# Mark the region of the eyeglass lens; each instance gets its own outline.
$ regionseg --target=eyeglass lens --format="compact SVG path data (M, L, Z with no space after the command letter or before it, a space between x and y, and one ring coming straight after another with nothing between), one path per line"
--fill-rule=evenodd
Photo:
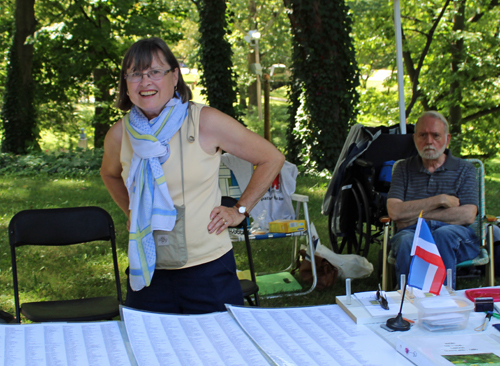
M149 79L154 80L159 80L161 79L170 72L173 70L171 69L167 70L163 70L155 69L153 70L149 70L149 71L145 73L137 72L130 73L125 75L125 79L132 83L141 81L145 74L146 75L147 75Z

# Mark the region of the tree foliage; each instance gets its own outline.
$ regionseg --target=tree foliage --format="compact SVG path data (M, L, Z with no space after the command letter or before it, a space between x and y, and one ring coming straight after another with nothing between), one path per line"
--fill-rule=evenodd
M286 14L283 0L251 0L249 1L232 1L229 11L231 33L229 37L233 52L233 63L237 71L238 77L237 81L240 92L240 105L244 105L243 100L248 94L250 105L257 105L256 84L256 75L250 71L250 65L256 62L255 48L244 39L250 30L258 30L261 36L259 42L259 62L262 67L263 73L270 73L270 69L273 64L282 64L289 67L291 63L291 45L290 22ZM275 85L272 77L271 86Z
M162 37L168 43L176 43L182 36L179 30L181 21L187 15L181 3L150 0L121 0L99 1L82 0L68 1L39 0L30 7L24 6L18 8L23 15L34 6L37 20L37 30L33 29L25 43L33 49L33 70L28 71L33 78L36 88L29 88L32 93L34 89L33 100L29 104L40 118L33 126L67 131L76 134L79 126L75 123L76 113L75 104L91 96L95 97L95 115L93 121L94 146L102 146L103 137L112 123L118 119L119 112L112 107L115 98L114 94L118 87L118 78L122 57L128 47L139 38L155 36ZM9 23L0 16L0 27L8 27ZM35 131L24 124L22 132ZM9 136L8 125L4 123L5 136ZM26 99L28 93L17 90ZM28 69L22 67L23 72ZM6 92L4 98L9 97Z
M8 55L9 50L12 43L12 37L14 33L15 22L14 11L14 0L5 0L0 3L0 95L3 95L5 86ZM0 98L0 103L2 103L2 98Z
M168 6L162 1L152 1L120 0L101 2L84 0L77 1L41 8L46 20L43 27L36 33L37 49L37 80L42 92L39 96L41 105L48 103L55 98L63 105L72 104L77 100L88 94L95 96L95 113L93 122L94 132L94 146L101 147L106 133L110 125L118 119L119 112L112 108L115 97L114 93L118 88L118 77L123 55L128 47L138 38L154 36L160 36L169 43L179 41L179 18L183 18L184 10ZM64 126L72 116L71 108L67 108L68 114L61 114L66 120L60 121L60 126ZM167 26L164 16L168 12L169 21Z
M343 0L327 1L313 0L286 0L293 33L293 77L290 98L293 104L291 114L289 150L287 158L293 161L298 156L309 168L333 170L347 134L348 125L354 121L356 116L358 73L353 43L350 35L352 20L348 13L348 9Z
M423 110L439 110L449 119L453 141L451 146L456 154L491 156L499 152L500 80L500 58L498 51L500 44L498 20L500 13L498 0L484 0L473 2L462 0L420 1L412 0L401 3L401 9L405 74L406 118L413 123ZM386 18L392 11L391 4L381 0L366 1L349 1L355 18L354 32L359 52L358 57L366 79L373 68L395 68L395 46L394 33L380 19ZM378 118L380 123L398 119L392 114L381 114ZM382 98L378 98L381 103L377 109L396 111ZM391 87L394 77L386 86ZM364 93L373 97L374 92ZM387 92L379 90L377 94Z

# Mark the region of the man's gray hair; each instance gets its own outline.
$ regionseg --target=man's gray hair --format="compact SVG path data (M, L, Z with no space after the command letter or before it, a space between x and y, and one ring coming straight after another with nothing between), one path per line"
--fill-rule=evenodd
M436 111L426 111L419 117L415 125L415 130L417 130L417 127L420 121L424 119L429 117L440 120L444 125L445 127L445 134L449 134L449 125L445 117L440 113Z

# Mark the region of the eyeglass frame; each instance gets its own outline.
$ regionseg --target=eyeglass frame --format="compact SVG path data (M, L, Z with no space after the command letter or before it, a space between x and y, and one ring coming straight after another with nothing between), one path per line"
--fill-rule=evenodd
M142 78L136 81L127 80L128 77L135 73L139 74L139 72L135 72L124 74L124 79L128 81L128 82L135 83L142 81L144 77L144 75L147 75L150 80L154 80L156 81L160 80L169 73L174 71L174 68L170 68L170 69L164 71L163 75L157 79L153 79L150 74L151 72L156 71L163 71L160 69L154 69L144 73L140 73Z

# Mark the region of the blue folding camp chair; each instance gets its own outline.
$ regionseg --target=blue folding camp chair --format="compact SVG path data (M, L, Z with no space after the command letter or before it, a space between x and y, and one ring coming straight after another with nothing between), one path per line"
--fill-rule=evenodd
M280 273L290 272L296 262L298 251L298 237L305 237L309 253L314 253L314 242L309 229L310 223L308 209L308 196L297 194L291 196L293 202L295 202L295 218L300 219L302 210L307 229L303 231L288 233L275 233L271 232L263 234L252 234L247 232L232 230L231 239L235 242L239 242L247 240L262 240L284 238L292 238L292 243L291 260L290 265ZM231 170L221 162L219 174L219 186L223 196L229 196L238 199L241 195L241 190L235 177ZM282 293L278 293L263 295L262 297L270 298L288 295L304 295L313 291L317 283L317 277L316 268L314 260L314 256L311 256L311 260L313 276L313 281L311 286L306 290L298 292ZM259 276L264 273L258 273L257 278L257 283L259 283Z
M476 169L476 176L478 180L479 198L479 202L478 213L475 221L472 225L478 238L480 238L480 253L474 258L457 264L456 269L473 266L481 266L486 265L486 277L487 285L494 286L495 282L494 271L494 254L493 233L492 224L496 221L496 217L490 216L486 216L485 201L484 167L481 161L477 159L465 159L475 165ZM391 221L388 217L384 217L380 220L384 225L384 236L382 252L383 263L382 264L382 288L384 291L392 288L392 274L388 264L395 264L395 259L388 247L389 238L395 230L390 226Z

